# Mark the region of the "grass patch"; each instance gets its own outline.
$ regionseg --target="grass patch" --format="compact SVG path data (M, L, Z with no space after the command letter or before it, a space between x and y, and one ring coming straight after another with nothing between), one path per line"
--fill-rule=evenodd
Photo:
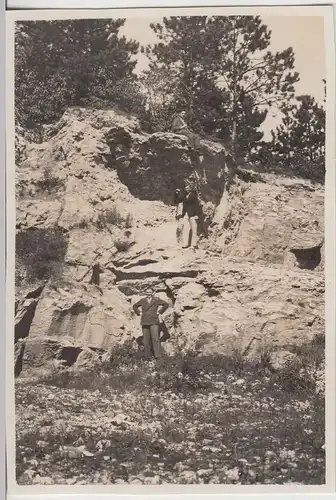
M94 369L78 371L71 369L51 372L31 381L26 378L18 379L16 388L17 442L17 477L20 485L27 481L26 469L33 469L31 483L37 470L40 476L48 476L54 483L89 484L135 483L150 484L170 483L183 484L199 483L238 484L323 484L325 479L324 432L324 394L311 384L289 386L282 372L271 373L259 363L246 362L237 366L235 358L195 356L190 353L167 357L157 361L146 361L133 345L129 344L114 352L110 361L102 363ZM93 456L65 457L59 446L84 446Z
M16 271L23 268L28 281L32 281L44 279L48 279L55 274L59 273L59 264L62 263L66 254L68 245L68 235L59 228L56 227L52 228L33 228L21 231L16 234L16 256L17 262ZM16 275L17 282L20 282L21 276Z
M43 172L43 176L38 180L36 182L36 186L38 190L39 191L43 192L47 191L49 194L55 191L57 191L61 189L64 189L64 181L54 175L51 167L45 167Z
M104 229L110 225L115 226L121 229L127 229L133 227L133 218L131 214L127 214L125 215L120 212L116 206L111 207L113 208L101 212L98 214L97 223L97 228Z

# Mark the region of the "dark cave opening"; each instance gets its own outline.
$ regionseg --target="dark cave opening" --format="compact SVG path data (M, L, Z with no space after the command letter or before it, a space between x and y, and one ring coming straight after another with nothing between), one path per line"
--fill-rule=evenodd
M289 251L295 255L297 266L301 269L313 270L317 268L321 262L321 250L322 244L317 246L309 248L303 249L292 249Z
M62 348L59 352L57 356L57 359L65 362L64 364L69 367L73 365L76 361L82 349L81 347L80 347L67 346Z

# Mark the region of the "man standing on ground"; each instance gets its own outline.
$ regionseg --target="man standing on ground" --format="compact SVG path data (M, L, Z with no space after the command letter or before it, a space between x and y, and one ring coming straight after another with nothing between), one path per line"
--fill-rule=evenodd
M146 359L150 357L152 348L156 359L162 356L162 351L159 334L160 332L160 320L158 315L164 313L169 308L169 304L163 300L155 296L153 290L149 289L146 294L146 297L141 299L134 304L133 308L136 314L140 316L140 312L139 308L141 307L141 321L143 336L145 355Z

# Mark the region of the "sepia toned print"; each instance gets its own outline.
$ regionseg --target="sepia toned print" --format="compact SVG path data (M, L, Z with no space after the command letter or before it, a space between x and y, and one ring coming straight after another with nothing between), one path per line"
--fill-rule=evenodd
M325 191L327 78L324 45L324 18L250 15L154 16L16 21L15 26L15 182L16 213L14 362L15 388L16 482L23 486L134 485L322 485L326 484L325 435Z

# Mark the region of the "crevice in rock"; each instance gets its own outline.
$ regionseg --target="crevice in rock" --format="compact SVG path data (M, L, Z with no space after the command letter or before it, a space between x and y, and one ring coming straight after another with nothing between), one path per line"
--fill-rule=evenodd
M34 319L36 309L38 301L35 299L26 299L22 304L18 306L18 309L15 317L14 340L15 344L20 339L24 339L28 337L33 319Z
M120 284L122 285L117 286L118 290L124 295L127 297L129 297L133 295L137 294L137 290L133 288L128 285L124 285Z
M150 264L154 264L158 263L158 260L152 259L143 259L134 263L130 263L130 264L124 266L124 269L130 269L134 267L141 266L145 266Z
M45 285L41 285L37 288L27 293L23 302L19 300L15 301L15 316L14 339L15 345L20 339L25 339L29 336L31 325L33 321L35 314L38 302ZM23 357L24 348L23 346L22 355ZM21 372L21 367L19 371ZM16 361L20 362L19 360ZM22 366L22 359L21 364Z
M297 265L300 269L304 269L313 270L317 268L321 262L321 251L322 243L314 247L302 249L291 249L290 252L295 255Z
M150 278L156 277L163 280L171 278L176 277L196 278L201 271L192 270L186 271L178 271L174 272L164 271L161 272L157 271L147 271L135 273L128 273L124 271L111 268L107 268L112 271L116 277L117 282L124 280L134 280Z
M35 289L28 293L27 294L25 297L27 299L32 298L36 299L40 297L41 294L44 289L45 285L40 285L39 287Z
M307 326L311 327L312 326L313 326L316 320L316 315L315 317L307 322Z
M204 280L200 280L199 283L204 287L207 292L207 295L210 297L216 297L220 295L220 291L213 286L213 285L208 283Z
M133 295L142 294L146 286L150 286L154 289L164 289L164 283L157 277L153 278L150 278L144 281L140 279L138 280L123 280L119 281L117 285L117 289L123 294L128 297Z
M14 369L14 376L17 377L21 374L23 366L23 359L25 347L25 342L24 340L15 344L15 353L14 358L15 356Z
M169 299L171 300L173 305L175 304L176 300L176 299L171 288L166 284L166 288L165 291L168 298Z
M122 268L127 265L137 262L137 259L142 260L146 258L147 251L143 249L143 251L138 252L132 257L127 256L126 258L121 257L120 254L119 254L117 259L112 259L105 264L107 265L112 265L119 268ZM143 256L143 259L140 258Z
M90 308L81 302L78 301L74 304L73 304L69 310L63 311L65 315L66 314L71 313L72 315L85 314L89 311Z

